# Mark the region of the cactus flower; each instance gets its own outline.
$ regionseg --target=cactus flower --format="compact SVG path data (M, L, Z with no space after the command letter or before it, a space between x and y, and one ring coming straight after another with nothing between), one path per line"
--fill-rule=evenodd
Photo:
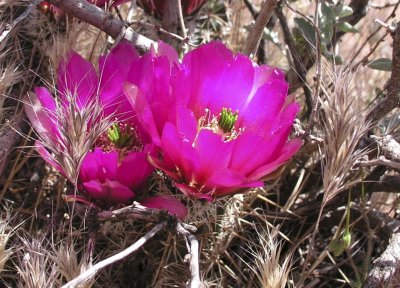
M78 187L84 195L88 196L100 204L108 206L133 200L140 201L144 199L144 203L150 207L164 208L181 218L185 216L186 207L175 199L166 200L162 197L148 197L144 192L147 180L154 169L147 160L148 155L154 152L154 145L150 142L150 138L140 125L133 109L123 92L123 84L127 79L129 68L136 61L141 59L130 44L122 43L112 50L109 54L102 56L99 60L99 74L92 65L75 52L70 52L65 59L60 62L57 74L57 98L53 97L49 90L43 87L36 87L25 105L25 111L33 127L41 139L36 142L37 151L46 161L74 182L70 174L71 167L69 159L81 154L73 152L83 150L80 168L78 175ZM97 129L102 123L111 123L104 129ZM92 135L95 130L101 131L100 135ZM85 147L89 143L90 147Z
M153 165L173 178L177 187L185 194L193 198L212 200L216 198L245 191L250 188L264 186L263 179L281 166L297 152L302 143L299 139L287 140L299 107L288 95L288 85L281 70L264 65L258 66L246 56L239 54L235 55L221 43L214 42L202 46L186 54L180 62L170 47L162 43L159 46L158 54L153 51L142 57L141 61L134 63L128 76L129 83L125 85L125 93L135 108L139 121L143 124L160 151L158 155L150 154L149 158Z

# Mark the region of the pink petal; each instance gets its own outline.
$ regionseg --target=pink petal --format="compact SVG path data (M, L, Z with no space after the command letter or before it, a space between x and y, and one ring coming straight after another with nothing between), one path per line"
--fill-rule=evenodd
M52 104L44 95L48 93L46 89L37 89L42 99L44 99L43 103L50 106L48 110L47 107L43 107L41 102L37 96L33 93L29 93L25 101L24 108L27 115L34 129L45 142L50 142L55 144L60 136L60 132L56 124L55 119L56 115L54 113L52 109Z
M123 85L127 80L130 69L133 64L139 60L139 56L131 44L127 43L122 43L112 49L110 53L104 56L100 57L99 61L100 79L100 100L104 108L105 115L115 114L120 120L124 120L128 119L132 120L136 119L133 107L128 103L128 99L124 96L123 89Z
M93 180L83 183L83 185L87 193L93 198L97 200L101 200L107 204L122 203L127 201L131 199L135 196L133 192L127 187L123 185L117 181L111 181L107 179L104 184L97 180Z
M169 61L171 66L175 64L176 65L180 65L179 58L177 53L175 49L169 45L161 41L158 44L158 49L157 54L159 57L163 57L163 56L167 57L168 61Z
M179 201L171 197L163 196L156 196L154 197L149 197L140 202L142 205L148 208L157 209L163 209L167 210L170 214L172 214L176 215L179 219L183 220L186 216L188 212L186 206Z
M176 174L176 167L172 164L171 163L167 164L164 162L158 159L154 156L152 155L148 155L148 160L151 165L156 168L161 170L173 179L175 180L179 180L180 181L182 179L179 179L179 175Z
M184 142L188 142L193 143L197 133L197 126L198 124L196 120L193 112L185 107L181 106L177 107L177 123L176 127L179 133L181 133L183 143Z
M163 160L168 167L174 166L179 173L179 177L186 180L190 181L193 177L193 173L196 171L199 164L199 160L195 151L191 144L185 140L171 123L166 123L163 130L162 139L162 149L164 153L163 155L164 159Z
M76 102L79 108L81 109L86 106L95 94L96 93L98 80L96 72L92 64L85 60L78 54L71 51L66 60L61 61L58 68L58 79L57 83L60 96L65 106L67 106L67 102L71 95L76 98Z
M204 114L210 100L210 96L209 89L215 87L215 80L220 78L221 68L228 67L233 58L232 52L227 49L221 42L212 42L202 46L186 54L182 60L183 70L187 70L187 73L181 73L179 77L184 77L178 82L185 86L184 88L180 88L181 91L186 90L188 95L182 97L189 99L188 106L195 114L197 118Z
M251 181L242 174L233 170L225 169L226 170L221 170L213 174L209 179L207 185L210 187L215 187L218 193L218 188L231 188L235 189L242 188L248 188L261 187L265 184L261 181Z
M249 172L243 167L257 157L252 156L259 155L260 148L268 149L268 145L264 142L262 137L251 131L245 131L239 135L235 142L235 146L232 152L233 156L229 165L229 168L233 170L240 171L245 175Z
M56 105L55 101L53 97L47 89L43 87L36 87L35 86L34 91L37 97L41 104L47 111L55 113L56 111Z
M115 180L117 175L119 157L118 152L114 151L108 152L103 152L101 148L95 148L94 152L88 152L82 163L80 170L80 181L85 182L92 180L97 180L103 182L107 179Z
M260 133L266 133L274 120L280 112L285 101L288 89L288 85L286 81L282 80L274 80L268 82L261 86L249 103L243 115L239 113L239 117L237 125L244 127L248 130L256 131Z
M127 155L123 160L118 170L117 179L119 182L132 189L134 189L141 185L150 175L154 169L147 160L148 152L146 148L144 152L132 152Z
M36 140L35 143L35 147L40 156L50 165L65 176L67 176L66 175L63 168L56 162L54 158L50 153L44 146L40 141Z
M198 154L200 165L199 171L196 176L196 182L200 183L204 183L210 175L214 173L219 170L227 168L231 158L234 145L234 141L224 142L221 136L210 131L212 130L202 129L199 134L195 143L195 148Z
M183 193L187 196L193 198L206 200L210 202L212 202L213 198L210 194L214 191L207 191L206 193L184 183L175 183L175 186Z
M233 111L239 110L239 114L244 112L242 109L244 104L249 96L253 86L254 76L254 69L250 60L246 57L238 54L226 67L214 67L215 70L219 69L218 77L214 78L205 89L207 89L208 97L210 97L208 108L216 115L224 108L229 108Z
M265 65L261 65L261 66L256 65L254 68L255 69L255 73L253 91L253 95L261 86L269 81L277 80L284 81L285 79L285 74L279 69Z
M146 128L145 131L150 137L155 145L160 146L160 142L161 134L157 129L157 125L156 125L151 107L150 107L147 102L145 94L139 93L138 87L134 84L127 82L124 85L123 89L126 97L130 103L134 108L138 121L143 125L137 126L141 131L140 127ZM146 133L142 132L140 134L144 135Z
M290 141L283 147L283 148L278 158L272 162L269 163L259 168L248 177L251 179L260 179L266 176L274 171L282 165L297 152L300 148L303 142L299 139L294 139Z

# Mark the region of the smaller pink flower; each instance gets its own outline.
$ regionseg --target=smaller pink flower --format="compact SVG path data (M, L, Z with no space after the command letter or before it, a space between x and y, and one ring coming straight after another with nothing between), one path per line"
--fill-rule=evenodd
M67 154L77 146L85 145L82 141L86 143L91 135L93 139L97 139L94 143L90 143L90 152L83 154L78 177L78 186L83 194L101 205L109 206L134 200L139 201L146 199L146 205L161 209L166 209L171 213L181 217L186 209L184 205L175 199L155 198L147 198L144 189L148 178L154 170L147 160L147 156L154 153L154 147L149 137L137 120L136 114L123 92L123 85L127 80L129 70L132 63L141 59L131 45L124 43L114 48L109 54L102 56L99 60L99 73L94 69L93 65L74 52L70 52L64 61L60 62L57 75L57 98L53 97L49 90L43 87L35 87L34 93L30 93L25 109L27 116L40 138L36 143L37 150L44 160L74 182L68 171L77 171L70 167L68 160ZM100 122L108 124L110 120L115 121L108 130L99 135L90 134ZM94 117L89 116L94 113L92 109L101 111ZM75 135L78 140L72 144Z
M141 196L138 192L141 187L154 170L149 164L147 160L147 155L151 146L146 146L141 152L129 152L121 161L118 151L104 152L101 148L97 148L87 154L82 164L80 172L80 180L85 190L92 198L108 204L126 203L128 200L132 200L137 195Z

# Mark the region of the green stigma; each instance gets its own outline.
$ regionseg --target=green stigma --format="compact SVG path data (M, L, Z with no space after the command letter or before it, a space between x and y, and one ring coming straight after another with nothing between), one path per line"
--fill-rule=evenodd
M128 128L127 131L122 131L120 126L117 124L113 124L108 130L108 131L107 135L109 140L113 143L115 147L121 149L130 146L132 142L132 136L128 133L126 132L130 130Z
M238 111L232 113L232 109L222 108L222 110L220 114L220 117L218 121L218 126L222 129L224 133L228 133L232 132L232 130L238 118Z

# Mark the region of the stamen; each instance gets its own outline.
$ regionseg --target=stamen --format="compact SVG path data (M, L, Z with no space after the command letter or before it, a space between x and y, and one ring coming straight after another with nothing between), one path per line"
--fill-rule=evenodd
M106 133L99 137L99 138L95 144L95 146L100 147L105 151L111 151L118 150L121 157L132 151L142 151L143 145L136 131L136 129L128 124L120 123L113 123Z
M114 124L109 128L108 133L108 138L115 146L115 147L120 149L125 148L131 145L132 141L132 136L134 136L129 133L130 128L128 127L127 131L122 131L122 130L118 124Z
M220 117L218 121L218 125L222 130L225 133L231 133L236 122L238 118L238 111L237 111L234 113L233 114L231 109L223 108L220 114Z
M241 127L237 128L234 127L236 122L238 118L238 111L234 112L227 108L223 108L220 114L217 116L212 115L209 109L205 109L205 115L200 117L198 120L197 134L193 142L192 146L195 147L196 140L201 130L204 129L210 130L216 134L222 135L224 141L227 142L235 139L245 130Z

